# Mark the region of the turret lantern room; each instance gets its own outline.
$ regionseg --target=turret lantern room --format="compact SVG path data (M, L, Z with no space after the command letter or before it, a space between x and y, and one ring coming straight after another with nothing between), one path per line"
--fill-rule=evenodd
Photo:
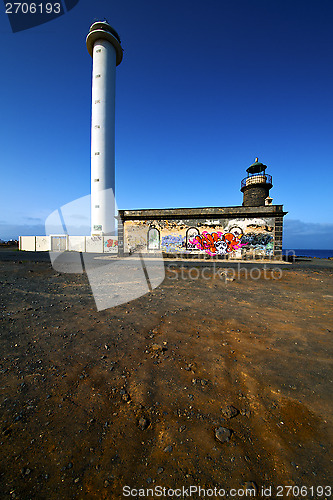
M243 206L255 207L259 206L270 205L272 200L269 196L269 192L273 185L271 175L265 173L267 166L260 162L259 162L257 157L254 163L247 168L248 176L241 181L241 190L243 193Z

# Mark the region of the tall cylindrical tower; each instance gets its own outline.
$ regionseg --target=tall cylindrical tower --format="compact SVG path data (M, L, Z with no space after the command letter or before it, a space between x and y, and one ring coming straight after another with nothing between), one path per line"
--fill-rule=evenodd
M115 87L116 67L122 61L123 53L119 36L115 30L105 21L92 23L86 39L87 49L93 59L92 80L92 106L91 129L91 235L109 235L114 234L115 224L115 115Z
M242 180L241 185L241 190L243 193L243 206L248 206L252 207L259 206L263 206L268 203L270 189L272 188L272 176L265 173L267 166L259 162L257 157L254 162L247 170L248 176Z

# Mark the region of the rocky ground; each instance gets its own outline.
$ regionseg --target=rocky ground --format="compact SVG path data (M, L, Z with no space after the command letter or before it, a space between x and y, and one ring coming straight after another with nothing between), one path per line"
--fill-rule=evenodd
M29 499L125 499L124 493L153 499L158 487L170 489L196 487L210 489L239 490L232 497L241 498L245 488L254 488L257 498L330 498L328 486L332 483L332 347L333 261L313 260L291 264L273 264L249 277L244 269L232 280L212 272L207 263L180 263L168 270L164 282L150 293L123 305L97 312L86 274L61 274L53 269L46 254L0 252L1 299L0 418L0 498ZM191 266L196 266L198 279L190 279ZM178 498L187 498L186 490L178 492ZM201 498L193 488L192 498ZM203 265L207 270L202 278Z

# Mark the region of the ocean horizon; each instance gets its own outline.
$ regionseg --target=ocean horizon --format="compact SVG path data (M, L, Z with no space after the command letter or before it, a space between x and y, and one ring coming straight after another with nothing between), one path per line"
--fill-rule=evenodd
M331 250L311 249L283 249L283 255L293 255L293 251L297 257L310 257L315 258L313 257L320 258L328 258L333 257L333 249Z

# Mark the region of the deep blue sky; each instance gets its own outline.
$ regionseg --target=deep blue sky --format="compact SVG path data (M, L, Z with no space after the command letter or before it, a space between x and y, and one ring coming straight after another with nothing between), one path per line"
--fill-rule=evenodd
M124 209L168 207L242 205L240 182L256 156L269 167L267 172L273 176L272 203L283 204L288 214L285 219L285 247L306 248L333 248L332 186L333 182L333 0L147 0L139 1L80 0L77 6L61 17L41 26L13 34L4 9L0 15L1 59L1 147L0 238L5 239L24 234L43 234L43 221L56 208L90 192L90 133L91 59L85 45L85 37L93 20L106 18L119 33L124 50L123 62L117 69L116 112L116 193L118 207Z

